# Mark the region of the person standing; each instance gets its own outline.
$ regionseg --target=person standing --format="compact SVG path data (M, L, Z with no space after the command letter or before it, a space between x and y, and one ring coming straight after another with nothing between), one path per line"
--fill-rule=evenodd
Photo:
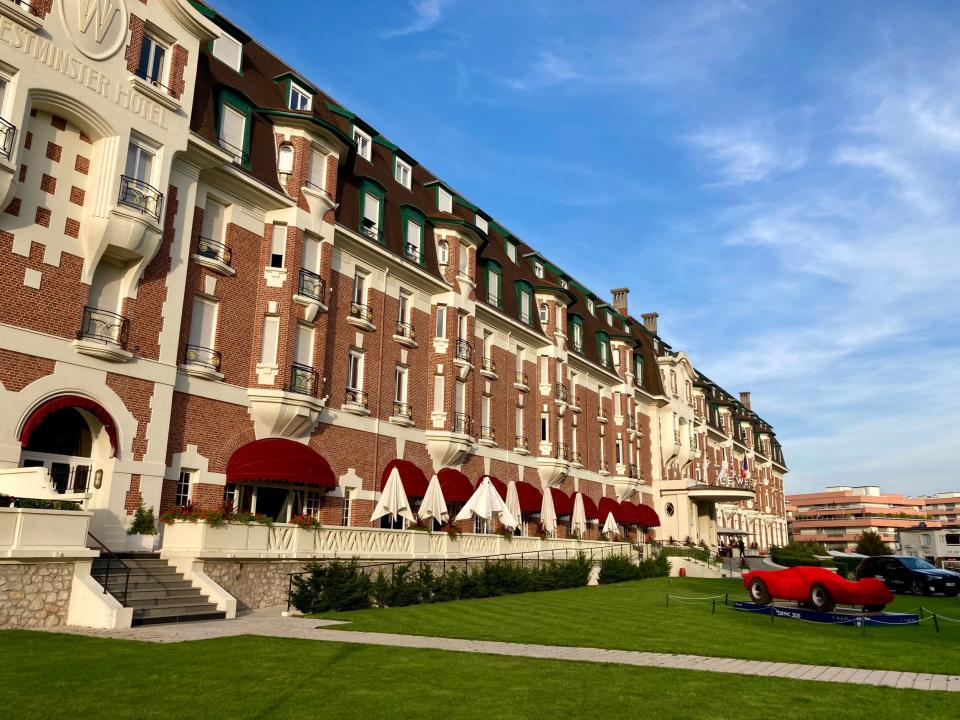
M745 556L745 546L744 542L742 538L740 538L737 543L740 558L743 559Z

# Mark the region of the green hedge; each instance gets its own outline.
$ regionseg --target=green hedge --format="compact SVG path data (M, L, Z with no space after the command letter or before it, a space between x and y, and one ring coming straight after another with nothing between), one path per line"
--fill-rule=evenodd
M694 546L678 546L664 545L661 550L661 553L669 557L688 557L705 562L710 562L711 558L709 550Z
M771 553L770 557L773 562L784 567L792 567L801 565L831 568L837 567L831 559L823 559L810 555L806 555L795 553L788 553L773 549Z
M666 554L662 553L647 559L636 565L628 555L614 555L606 557L601 561L599 579L600 584L610 584L632 580L646 579L652 577L669 576L670 567Z
M73 501L51 500L24 498L14 498L7 496L0 496L0 507L9 507L13 502L13 507L25 509L35 509L58 510L77 511L81 510L80 504Z

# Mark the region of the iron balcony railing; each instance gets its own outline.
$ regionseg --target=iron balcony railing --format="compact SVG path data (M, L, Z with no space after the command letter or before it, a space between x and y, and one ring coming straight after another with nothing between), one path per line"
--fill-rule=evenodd
M571 462L575 464L582 465L582 456L580 452L575 451L571 453Z
M205 367L218 373L221 366L222 357L220 352L212 349L197 345L187 344L185 358L187 364Z
M120 184L119 203L137 210L159 222L161 214L164 196L160 191L144 181L122 174Z
M304 186L317 193L323 196L332 202L334 201L332 194L327 190L319 185L309 180L304 180Z
M405 258L417 264L422 264L423 257L419 248L413 245L405 244L403 254Z
M515 448L524 450L528 450L528 444L527 440L525 436L515 436Z
M293 363L291 367L291 373L290 380L287 390L291 392L317 397L319 386L319 373L310 366L298 363Z
M413 415L411 406L405 402L394 400L392 414L395 417L404 417L411 421Z
M219 141L219 145L231 154L234 162L241 164L246 164L249 159L249 153L242 148L231 143L220 136Z
M134 73L135 75L149 84L153 87L158 89L164 93L162 94L172 95L171 89L158 79L153 77L146 71L138 68Z
M482 357L481 362L481 369L491 373L496 373L496 368L495 363L493 359L488 357Z
M491 442L495 442L495 432L493 427L489 426L481 426L480 438Z
M378 242L383 242L383 229L375 225L367 225L364 221L360 221L359 228L360 233L365 236Z
M215 260L229 267L232 262L232 251L223 243L200 235L198 240L197 255Z
M637 466L631 463L628 467L628 476L634 478L638 477Z
M4 119L0 118L0 156L10 159L13 148L17 130L16 126Z
M365 409L368 405L367 393L364 391L348 387L346 390L346 402L364 407Z
M367 305L355 302L352 302L350 310L350 316L367 322L372 322L372 311Z
M568 392L567 387L561 383L555 383L555 396L556 400L563 402L567 402Z
M90 485L91 465L73 465L63 462L51 462L49 469L49 475L53 489L57 494L78 493L86 493Z
M461 360L468 362L470 362L472 357L472 347L470 343L462 338L458 338L456 341L455 350L455 358Z
M568 401L571 406L576 409L580 408L579 396L573 393L571 393Z
M608 416L606 409L602 408L598 408L598 419L601 419L606 420Z
M396 336L406 338L411 340L415 340L415 331L413 325L407 322L397 321Z
M556 443L555 457L558 459L565 460L569 459L568 449L565 443Z
M634 416L626 416L626 428L629 430L634 430L636 427L636 422Z
M90 340L118 346L126 350L129 330L129 319L119 314L87 306L83 310L82 326L77 335L78 339Z
M470 435L471 429L471 418L468 414L460 412L454 412L451 430L453 432L461 434Z
M517 371L515 378L515 384L519 385L528 386L528 377L526 373Z
M301 268L299 275L298 295L307 297L322 303L325 286L324 280L316 273L305 268Z

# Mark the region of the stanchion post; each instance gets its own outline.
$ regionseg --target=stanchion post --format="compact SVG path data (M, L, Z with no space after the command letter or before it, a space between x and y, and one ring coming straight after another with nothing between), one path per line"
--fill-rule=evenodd
M669 605L669 602L670 598L669 594L670 593L666 594L666 606L668 609Z
M727 606L729 605L729 593L725 593L724 600L724 605Z
M939 635L940 631L940 630L938 618L937 614L934 612L935 613L931 613L936 631Z
M710 614L715 614L716 610L716 598L712 598L712 613Z

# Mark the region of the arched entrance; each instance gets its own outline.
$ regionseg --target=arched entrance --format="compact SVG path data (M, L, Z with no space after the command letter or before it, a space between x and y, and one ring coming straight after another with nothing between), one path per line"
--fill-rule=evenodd
M20 467L43 467L47 469L55 492L60 494L90 492L99 464L115 455L116 435L114 420L98 403L80 396L64 395L46 401L33 410L21 429L19 438L22 446Z

